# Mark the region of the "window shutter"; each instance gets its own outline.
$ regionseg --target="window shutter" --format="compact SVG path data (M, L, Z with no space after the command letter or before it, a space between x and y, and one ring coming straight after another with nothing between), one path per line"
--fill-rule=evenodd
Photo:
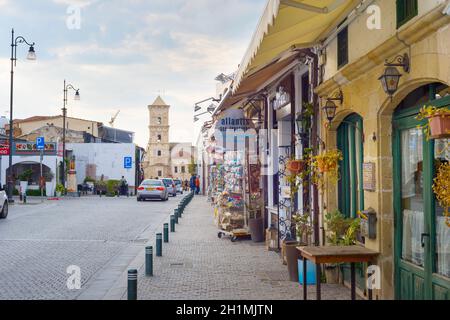
M338 68L342 67L348 63L348 27L345 27L338 35L338 54L337 52L338 58Z

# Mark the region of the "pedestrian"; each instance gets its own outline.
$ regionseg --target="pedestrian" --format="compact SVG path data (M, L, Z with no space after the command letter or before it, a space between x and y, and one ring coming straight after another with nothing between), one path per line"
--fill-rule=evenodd
M128 184L124 176L123 175L120 181L120 195L124 195L124 196L128 194Z
M194 173L191 177L190 182L190 188L191 192L195 192L196 190L196 176Z
M199 195L200 193L200 177L198 177L200 176L196 177L195 183L196 189L196 194Z

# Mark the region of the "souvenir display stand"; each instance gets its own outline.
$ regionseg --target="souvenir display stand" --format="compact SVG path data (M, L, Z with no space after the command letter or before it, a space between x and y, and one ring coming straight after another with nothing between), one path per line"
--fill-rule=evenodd
M218 168L216 176L216 197L215 201L216 207L216 219L219 229L218 237L229 236L234 243L238 238L249 236L248 227L248 217L245 202L245 174L243 152L228 152L225 156L224 164Z

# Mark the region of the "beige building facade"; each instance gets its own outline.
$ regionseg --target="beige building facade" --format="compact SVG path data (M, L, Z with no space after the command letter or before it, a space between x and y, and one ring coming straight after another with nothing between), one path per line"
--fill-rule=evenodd
M449 2L442 0L413 0L391 1L379 0L371 2L375 9L372 17L365 12L348 19L349 23L329 36L321 55L323 79L316 91L321 98L322 106L326 104L328 98L337 96L342 91L343 102L339 103L336 115L329 125L326 115L322 114L321 135L327 150L338 149L344 152L340 184L328 183L321 202L323 215L338 208L354 218L360 210L373 210L377 216L376 237L365 239L364 246L381 253L375 264L381 269L381 287L376 293L381 299L450 299L450 239L441 208L436 204L432 191L433 178L435 174L432 161L448 161L444 155L436 153L443 145L448 145L448 140L427 141L418 127L420 123L416 118L419 108L428 105L447 108L450 104L450 21ZM397 91L390 97L383 89L380 77L385 71L387 62L399 63L406 55L409 59L410 71L398 66L401 77ZM368 29L372 19L380 19L380 28ZM369 177L374 186L365 186Z

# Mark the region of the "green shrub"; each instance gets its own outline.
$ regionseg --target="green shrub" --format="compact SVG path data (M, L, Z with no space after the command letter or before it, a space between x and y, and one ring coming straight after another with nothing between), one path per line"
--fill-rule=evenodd
M107 194L107 196L115 196L117 195L120 183L120 181L118 180L108 180L106 184Z
M91 183L96 183L96 180L90 177L86 177L84 180L84 183L93 182Z

